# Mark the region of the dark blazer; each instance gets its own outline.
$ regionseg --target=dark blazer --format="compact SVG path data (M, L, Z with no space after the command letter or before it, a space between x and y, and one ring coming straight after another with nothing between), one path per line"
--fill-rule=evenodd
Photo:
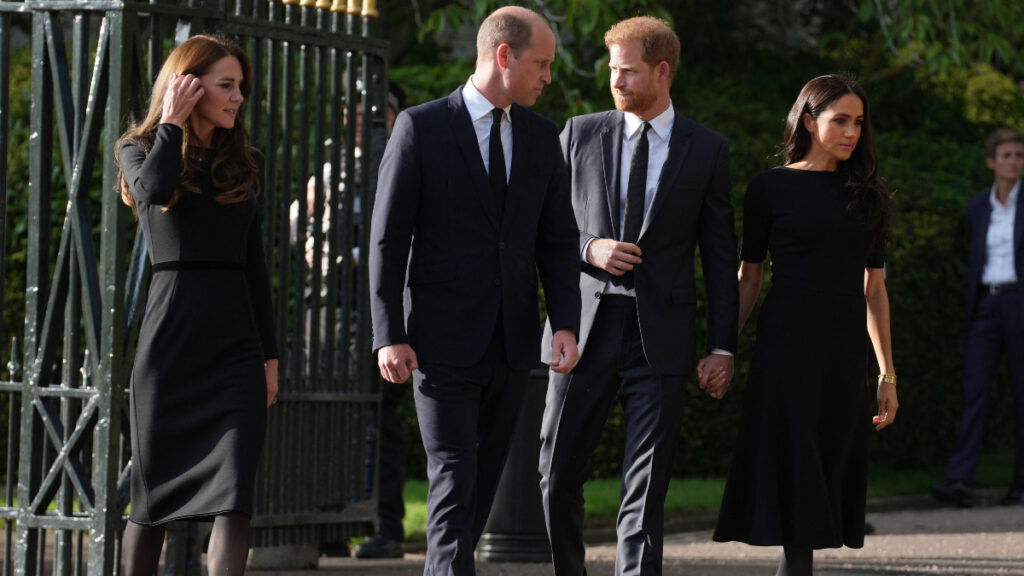
M987 235L990 222L992 208L990 202L991 192L990 190L972 197L968 202L966 210L970 248L968 263L968 280L966 292L966 314L967 326L972 322L981 286L982 276L987 254ZM1016 272L1018 279L1024 279L1024 251L1021 246L1024 241L1024 193L1018 191L1014 229L1014 255ZM1024 291L1018 291L1019 296L1024 299Z
M696 289L694 263L695 246L699 245L707 296L708 351L717 348L736 353L738 298L736 272L738 263L727 144L723 137L676 112L668 156L638 241L644 262L634 271L638 314L645 354L650 367L663 374L689 374L695 364L695 323ZM579 348L582 355L609 273L582 261L582 248L591 238L619 238L618 205L624 114L616 110L570 118L561 135L562 147L570 177L573 208L580 232L577 258L581 264L579 284L583 304ZM546 344L541 351L550 354Z
M408 109L398 116L381 163L370 237L369 276L374 351L386 345L410 343L420 362L465 367L478 362L491 342L500 311L509 365L520 369L535 367L540 337L538 305L538 273L545 290L548 312L555 329L579 330L580 299L577 285L578 237L554 124L526 108L512 105L513 153L505 207L500 221L471 121L458 88L452 95Z

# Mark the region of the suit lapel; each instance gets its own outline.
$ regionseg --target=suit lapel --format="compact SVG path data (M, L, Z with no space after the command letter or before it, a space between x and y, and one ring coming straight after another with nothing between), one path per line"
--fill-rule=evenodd
M600 148L603 152L602 165L605 182L605 187L607 210L612 237L616 239L621 237L619 226L619 192L620 170L624 124L624 118L622 112L614 112L611 116L612 122L601 131L602 144Z
M471 187L475 190L477 198L481 203L484 211L495 227L499 226L497 209L491 195L491 190L473 125L463 101L460 87L449 96L449 103L451 129L466 166Z
M691 123L677 111L670 136L668 152L651 205L642 225L640 236L642 238L674 187L676 179L688 153L691 142L690 136L693 129Z
M974 281L980 283L985 263L986 239L991 217L991 206L989 197L986 195L974 215L973 232L973 236L971 244L972 253L971 255L974 269L970 271L974 277Z

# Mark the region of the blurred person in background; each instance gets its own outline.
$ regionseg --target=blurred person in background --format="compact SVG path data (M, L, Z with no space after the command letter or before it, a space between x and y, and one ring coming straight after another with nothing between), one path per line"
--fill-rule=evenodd
M974 505L974 474L982 446L989 409L992 384L1000 361L1005 355L1008 365L1015 420L1015 462L1011 486L1001 502L1005 505L1021 505L1024 501L1024 315L1024 291L1019 289L1019 283L1024 277L1024 219L1022 215L1021 175L1024 168L1024 136L1013 130L1001 127L990 134L985 144L986 165L993 173L994 181L990 189L969 199L966 210L970 246L966 298L966 338L965 342L962 415L956 447L948 463L945 481L932 487L932 494L937 500L965 507Z

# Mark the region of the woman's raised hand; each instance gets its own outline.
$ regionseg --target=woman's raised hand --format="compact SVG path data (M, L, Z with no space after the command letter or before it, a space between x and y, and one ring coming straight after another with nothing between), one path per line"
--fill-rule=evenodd
M190 115L194 107L204 94L204 90L201 86L200 80L197 76L190 74L174 75L164 95L161 123L173 124L182 127Z

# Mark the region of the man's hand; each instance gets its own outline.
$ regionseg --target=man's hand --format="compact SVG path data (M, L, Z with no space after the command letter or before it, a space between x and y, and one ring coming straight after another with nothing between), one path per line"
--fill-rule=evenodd
M408 344L397 344L383 347L378 350L378 364L381 376L386 380L393 383L404 383L408 381L413 370L418 369L418 363L416 354Z
M552 359L549 365L552 371L562 374L567 374L574 368L579 359L579 354L575 334L569 330L559 330L552 335Z
M610 273L615 276L620 276L633 269L642 262L641 255L641 250L637 245L605 238L599 238L591 241L587 246L586 258L589 263Z
M698 362L697 373L700 388L706 391L712 398L721 399L729 388L734 372L733 356L712 353Z

